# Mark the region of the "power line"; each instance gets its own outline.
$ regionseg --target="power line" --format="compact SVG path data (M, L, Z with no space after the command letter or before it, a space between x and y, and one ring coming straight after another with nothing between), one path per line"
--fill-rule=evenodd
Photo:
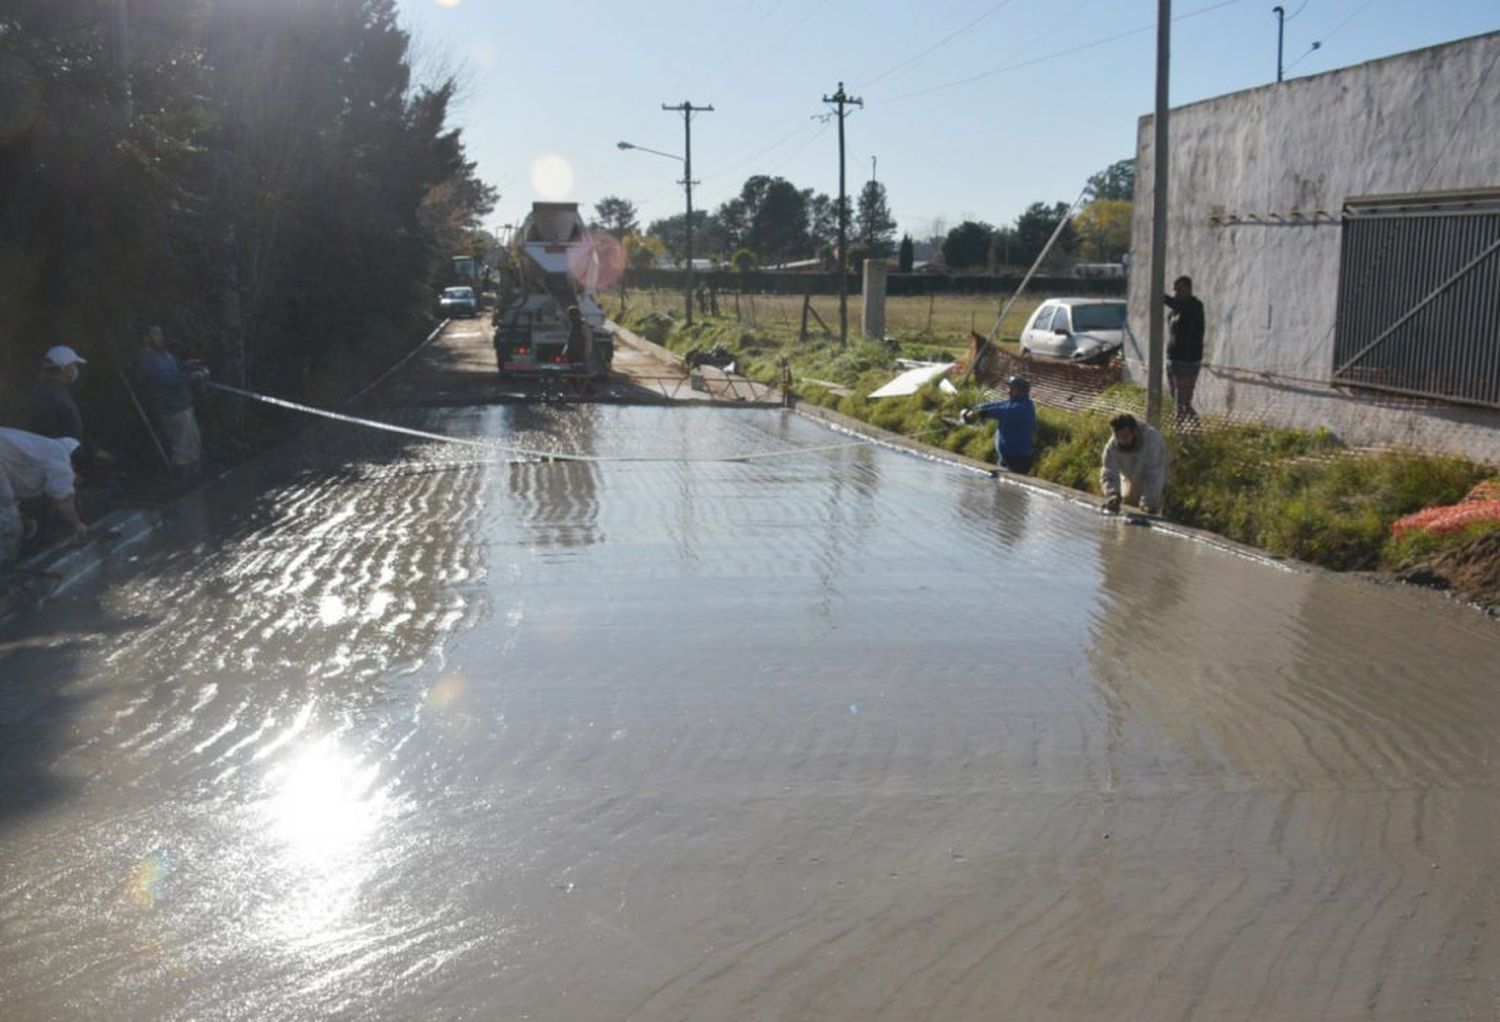
M749 4L735 12L724 27L707 46L697 50L701 60L693 66L710 65L710 76L720 66L721 61L717 59L717 52L721 45L732 37L739 38L744 35L735 31L746 19L747 11L753 16L753 9ZM646 114L630 132L626 133L627 138L637 137L649 122L651 114ZM687 82L693 76L690 72L680 76L678 88L671 90L680 94L687 91ZM777 0L772 9L780 4L781 0ZM696 86L692 91L698 91Z
M881 102L890 103L926 95L937 91L969 84L1006 72L1031 66L1094 48L1142 33L1155 31L1157 26L1153 23L1029 60L1004 65L973 75L915 91L887 98ZM1239 2L1239 0L1220 0L1220 2L1171 18L1173 22L1184 21Z
M1039 42L1049 37L1056 30L1048 28L1037 33L1031 38L1017 47L1006 56L1005 60L1010 61L1020 54L1027 52ZM1083 0L1070 10L1062 19L1063 25L1071 25L1079 13L1091 4L1094 0Z
M710 81L723 71L736 54L742 58L745 53L745 43L758 32L766 22L781 6L783 0L774 0L750 28L736 35L737 46L724 60L716 61L706 74L692 87L696 90L700 90Z
M864 89L920 61L937 49L991 17L1010 4L1014 0L1001 0L980 15L966 23L911 57L894 65L877 75L859 84L857 88Z
M805 124L782 136L775 142L750 156L719 165L718 169L702 176L696 183L700 184L720 178L741 166L761 158L801 132L807 129ZM828 125L824 124L796 146L796 147L776 158L774 163L763 166L759 172L764 172L783 163L806 149L827 131ZM668 199L665 193L657 193L637 205L643 208L654 204L659 205Z
M1287 71L1294 67L1312 53L1321 48L1326 41L1349 24L1374 2L1374 0L1366 0L1362 4L1327 33L1323 35L1322 39L1314 42L1308 50L1287 66Z
M775 141L747 156L739 157L718 165L710 172L704 175L704 180L710 180L721 176L739 167L760 159L802 133L807 131L809 127L808 123L803 123L784 134ZM807 141L817 137L823 129L818 129Z

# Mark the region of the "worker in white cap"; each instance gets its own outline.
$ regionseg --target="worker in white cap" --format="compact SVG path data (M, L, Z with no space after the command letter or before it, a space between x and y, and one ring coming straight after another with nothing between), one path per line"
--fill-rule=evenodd
M7 563L17 555L25 530L22 503L34 502L50 509L76 539L86 538L90 532L79 514L76 497L76 475L72 460L80 445L75 438L50 438L22 430L0 427L0 563Z
M65 345L51 347L45 354L41 368L30 392L30 413L27 420L28 431L50 438L69 437L83 441L83 418L71 388L78 380L81 366L87 363L73 348Z

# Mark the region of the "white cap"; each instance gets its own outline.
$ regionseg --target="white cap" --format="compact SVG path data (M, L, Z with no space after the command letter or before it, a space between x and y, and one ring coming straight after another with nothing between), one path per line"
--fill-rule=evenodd
M44 361L50 365L62 368L75 364L87 364L85 359L78 355L76 351L68 346L60 345L49 348L44 357Z

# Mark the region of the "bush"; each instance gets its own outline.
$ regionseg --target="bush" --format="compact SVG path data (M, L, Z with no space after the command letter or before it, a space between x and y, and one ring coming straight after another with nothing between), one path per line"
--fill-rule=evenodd
M659 312L649 312L631 317L630 329L656 344L665 346L677 322L672 316Z
M1092 413L1070 413L1048 408L1038 408L1036 447L1039 456L1034 471L1038 477L1086 492L1096 492L1102 450L1110 435L1107 415Z

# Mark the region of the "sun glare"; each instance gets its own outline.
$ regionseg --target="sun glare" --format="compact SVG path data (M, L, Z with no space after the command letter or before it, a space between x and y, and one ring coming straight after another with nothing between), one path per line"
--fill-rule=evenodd
M310 863L334 865L341 856L356 850L378 825L385 807L385 794L377 786L378 767L365 765L341 751L333 740L325 740L298 754L274 779L276 793L268 806L271 829L293 855Z
M555 201L565 199L571 194L574 183L574 173L569 163L562 157L554 154L538 157L532 164L530 177L533 189L542 200Z

